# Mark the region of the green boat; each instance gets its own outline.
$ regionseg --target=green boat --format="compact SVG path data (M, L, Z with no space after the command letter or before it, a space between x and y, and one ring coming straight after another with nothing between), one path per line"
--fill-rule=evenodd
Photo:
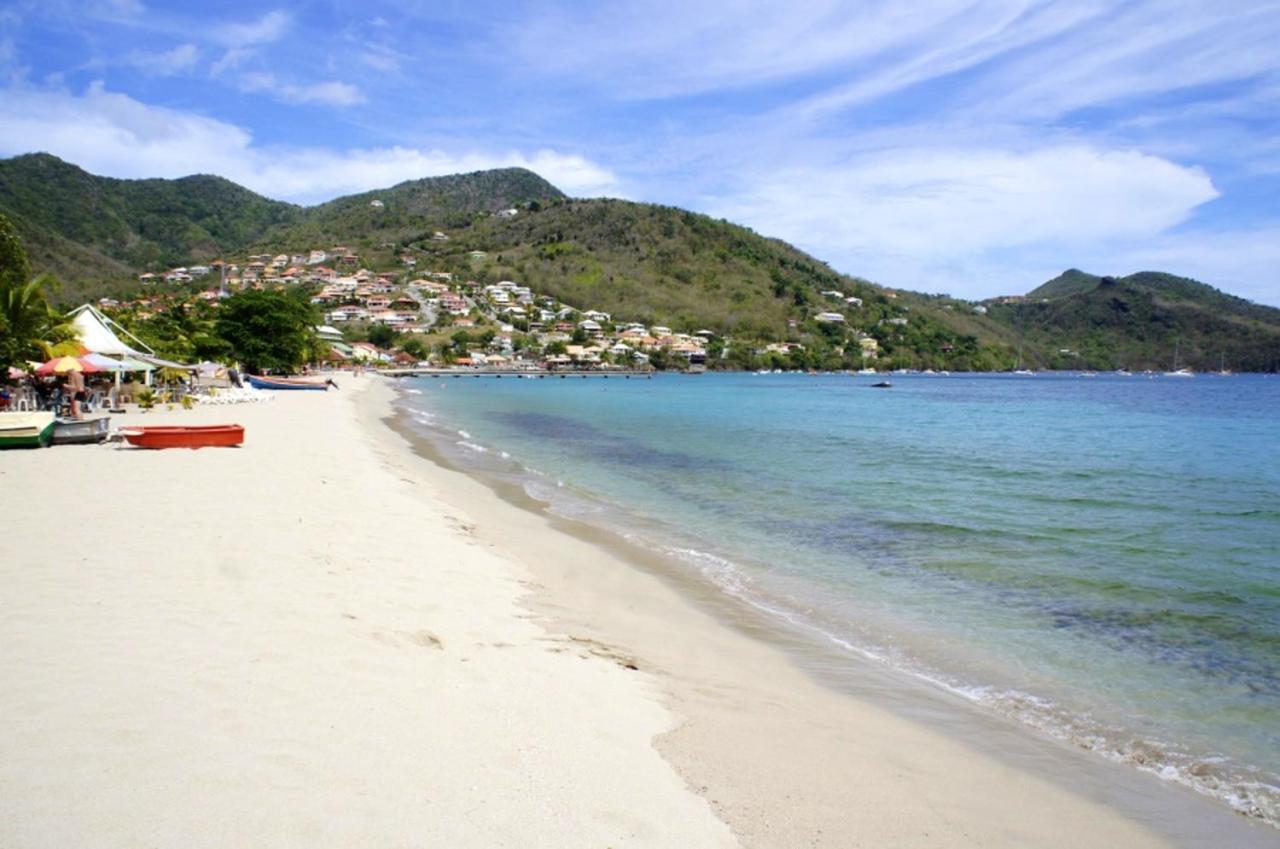
M49 444L53 434L56 419L52 412L10 412L0 414L0 449L32 447L43 447Z

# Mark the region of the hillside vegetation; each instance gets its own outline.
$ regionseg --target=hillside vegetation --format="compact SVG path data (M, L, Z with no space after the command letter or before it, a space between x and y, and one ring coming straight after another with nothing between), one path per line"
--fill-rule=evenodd
M1175 365L1200 370L1216 370L1221 366L1240 371L1272 371L1280 364L1280 310L1248 302L1193 280L1159 272L1143 272L1120 278L1098 277L1073 270L1034 290L1025 302L990 306L990 317L1014 329L1027 344L1028 359L1048 367L1167 369Z
M860 278L843 275L801 250L734 224L677 208L609 199L572 200L533 172L516 168L416 180L306 208L270 200L219 177L201 175L174 180L120 180L97 177L45 153L0 160L0 212L12 218L37 271L51 271L64 281L60 297L67 302L137 289L136 274L218 258L349 246L372 270L403 269L402 255L417 257L417 270L448 271L486 284L509 278L578 308L608 311L616 320L663 324L680 331L707 329L742 339L797 342L816 353L792 361L808 366L857 362L859 333L877 340L884 365L960 369L1009 369L1020 360L1033 367L1088 368L1168 368L1178 345L1180 364L1198 368L1273 369L1279 361L1280 310L1256 305L1186 278L1149 271L1116 280L1072 269L1034 289L1019 303L988 302L986 315L964 300L887 289ZM820 312L842 313L845 323L818 321Z
M11 218L27 246L33 264L40 270L52 272L69 281L82 276L133 276L136 272L218 258L224 252L246 246L273 227L299 219L302 210L292 205L267 199L218 176L198 175L175 180L121 180L94 176L49 154L33 154L0 161L0 210Z

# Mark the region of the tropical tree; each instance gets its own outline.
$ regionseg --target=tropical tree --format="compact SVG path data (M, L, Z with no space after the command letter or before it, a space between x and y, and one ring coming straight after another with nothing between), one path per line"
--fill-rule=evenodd
M137 335L163 357L185 361L224 358L229 352L229 346L218 334L213 308L200 301L190 304L177 303L165 310L147 318L133 321L129 330Z
M30 280L30 267L28 257L19 237L9 221L4 215L0 213L0 289L5 289L24 284Z
M0 214L0 379L5 379L8 366L23 366L27 360L40 360L52 355L60 344L73 340L76 334L72 325L49 305L46 291L56 286L57 281L51 275L42 275L29 280L30 266L25 250L7 218Z
M27 360L41 360L59 353L69 353L58 350L59 345L75 339L76 331L66 318L51 307L46 299L45 290L53 281L48 275L42 275L25 283L14 285L0 282L0 369L12 366L22 367Z
M380 348L390 348L395 344L400 334L393 328L385 324L380 323L376 323L369 327L367 337L369 342Z
M287 372L296 371L307 359L317 317L315 307L309 303L305 293L288 290L248 290L225 300L220 307L216 324L217 332L229 345L232 353L250 372L259 372L264 369Z

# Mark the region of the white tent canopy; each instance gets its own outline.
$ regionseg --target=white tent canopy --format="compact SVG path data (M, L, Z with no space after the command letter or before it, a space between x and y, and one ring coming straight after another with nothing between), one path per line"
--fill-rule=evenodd
M151 373L157 363L161 366L177 365L164 360L157 360L152 349L132 334L90 304L85 304L68 314L78 333L80 343L91 353L131 359L125 366L133 365L144 371L146 384L151 385ZM128 337L137 347L132 346L122 341L113 328ZM120 385L122 371L134 369L115 370L116 386Z
M81 344L91 352L108 355L140 357L145 356L154 356L153 350L90 304L85 304L68 314L73 318L72 324L78 329ZM113 326L130 338L138 347L132 347L121 340L113 330Z

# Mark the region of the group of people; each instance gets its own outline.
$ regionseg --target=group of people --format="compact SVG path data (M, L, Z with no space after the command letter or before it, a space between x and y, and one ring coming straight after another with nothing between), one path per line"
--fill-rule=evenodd
M26 386L34 397L36 408L40 410L52 411L59 415L67 415L78 420L84 418L84 408L89 393L85 375L79 371L72 370L61 376L47 376L32 374L19 378L18 387ZM15 394L14 388L0 385L0 409L6 409L12 406Z

